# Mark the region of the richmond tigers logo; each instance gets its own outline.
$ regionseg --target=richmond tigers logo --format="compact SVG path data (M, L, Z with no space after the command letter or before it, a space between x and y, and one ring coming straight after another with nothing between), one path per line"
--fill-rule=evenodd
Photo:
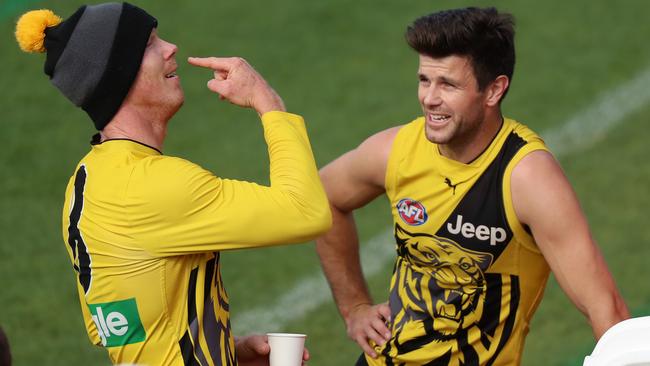
M478 354L487 352L493 355L497 347L491 347L491 339L483 342L482 351L468 345L468 334L472 328L477 327L481 334L493 335L499 321L500 306L486 305L486 295L488 291L487 276L496 276L499 283L498 292L501 293L500 279L501 275L486 275L485 272L493 262L493 255L465 249L455 242L446 238L425 234L413 234L396 225L395 232L399 255L391 285L390 305L392 316L391 328L393 337L380 353L389 358L399 356L400 360L436 360L436 365L472 365L479 360ZM486 311L493 313L488 316L492 321L486 322L483 316ZM429 347L433 342L436 347Z

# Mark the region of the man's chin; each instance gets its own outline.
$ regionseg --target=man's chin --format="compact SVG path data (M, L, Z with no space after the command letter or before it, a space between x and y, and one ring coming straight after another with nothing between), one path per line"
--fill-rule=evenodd
M427 139L431 142L439 145L443 145L449 142L450 138L448 133L445 131L433 130L427 127L425 127L425 135Z
M170 119L180 110L184 103L184 98L182 95L171 107L170 105L168 116L169 114L169 119Z

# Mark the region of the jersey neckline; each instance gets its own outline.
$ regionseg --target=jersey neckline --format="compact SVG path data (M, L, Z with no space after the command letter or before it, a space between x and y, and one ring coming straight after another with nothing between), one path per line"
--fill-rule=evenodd
M108 139L101 142L101 137L99 133L93 135L90 142L92 146L104 145L109 142L114 142L123 141L135 144L148 149L153 150L162 156L163 154L161 151L151 146L138 141L126 138L118 138Z

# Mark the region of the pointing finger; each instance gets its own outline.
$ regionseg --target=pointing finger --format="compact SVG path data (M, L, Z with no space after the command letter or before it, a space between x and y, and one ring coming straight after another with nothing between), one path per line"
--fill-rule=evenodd
M228 58L210 57L189 57L188 62L192 65L200 67L208 68L214 70L229 72L238 62L238 58L232 57Z

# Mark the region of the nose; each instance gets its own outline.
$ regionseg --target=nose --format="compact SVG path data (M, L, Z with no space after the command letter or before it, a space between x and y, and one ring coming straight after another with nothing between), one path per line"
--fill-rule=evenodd
M439 88L437 88L435 84L432 83L429 87L424 90L424 93L422 101L424 105L431 106L437 106L441 104L442 104L442 99L440 93Z
M177 45L174 44L166 41L164 41L165 43L165 58L168 59L173 58L176 53L177 53L178 49Z

